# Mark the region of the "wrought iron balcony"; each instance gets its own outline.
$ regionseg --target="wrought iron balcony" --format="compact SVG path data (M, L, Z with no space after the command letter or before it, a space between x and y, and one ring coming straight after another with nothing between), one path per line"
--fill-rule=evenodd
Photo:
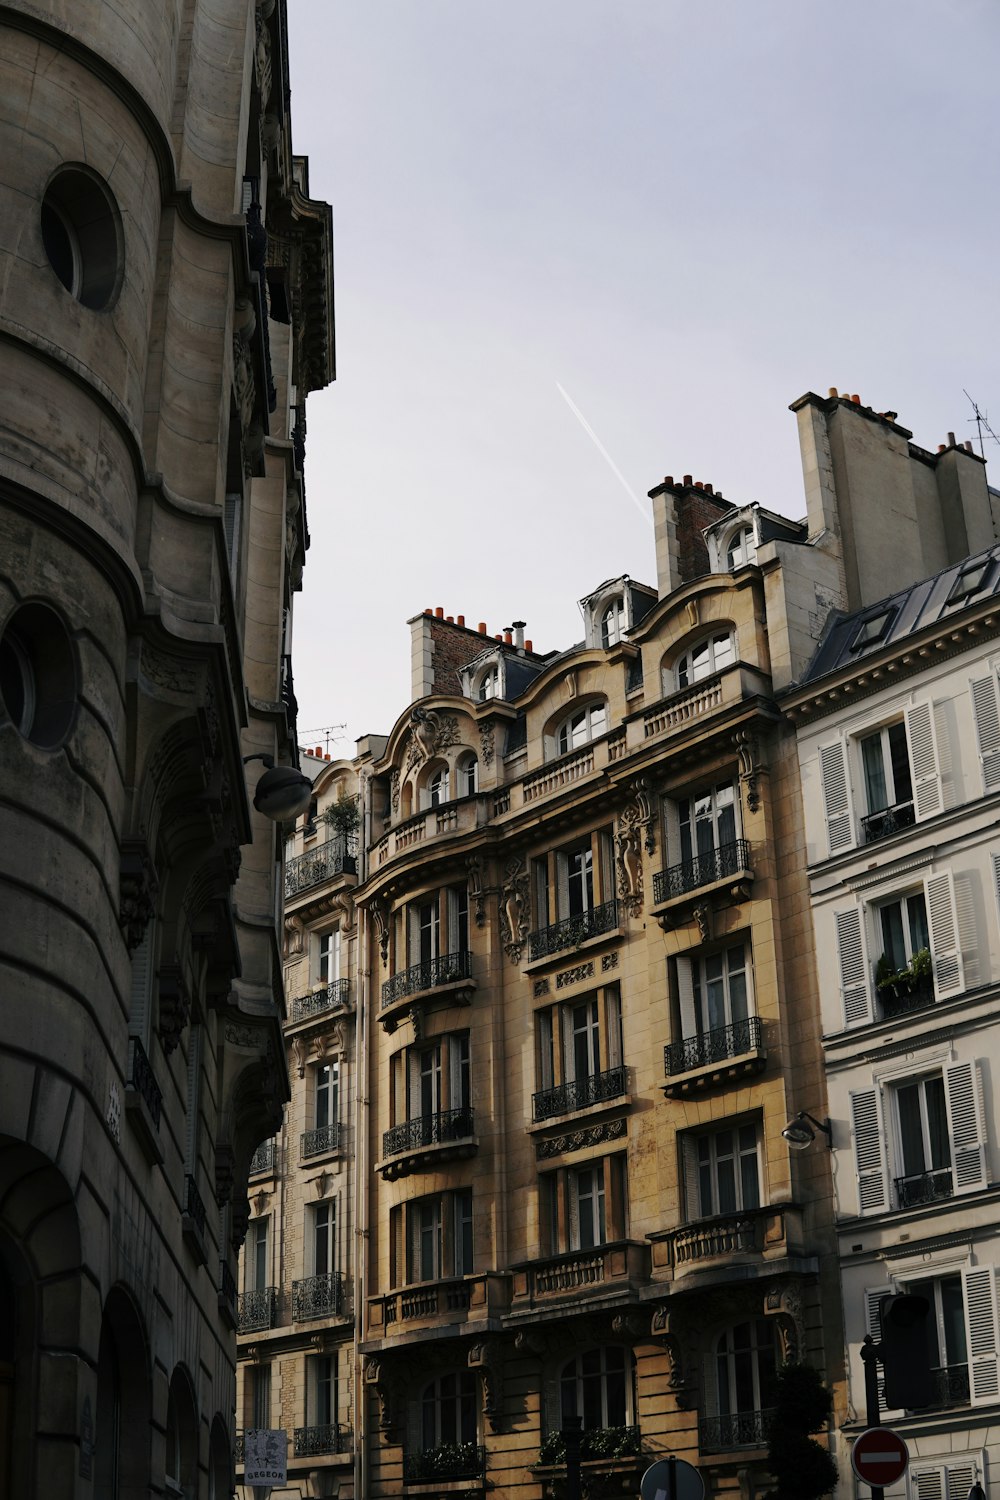
M533 1117L536 1122L620 1097L626 1093L627 1070L622 1066L602 1072L549 1089L536 1092L533 1096Z
M349 989L349 980L339 979L329 983L325 987L305 996L293 1000L290 1018L292 1022L298 1022L333 1009L341 1008L347 1004Z
M762 1042L762 1029L759 1017L748 1017L731 1025L710 1030L665 1046L664 1053L664 1068L666 1076L673 1076L696 1068L721 1062L760 1049Z
M932 975L922 974L915 977L898 979L878 986L878 998L882 1017L888 1018L921 1009L933 1003L934 997L934 988Z
M931 1372L936 1387L937 1399L935 1404L946 1406L969 1404L970 1398L970 1389L969 1368L967 1364L944 1366Z
M295 1428L293 1432L293 1456L297 1458L349 1452L353 1446L351 1431L338 1424L329 1423L309 1427Z
M382 984L381 1008L384 1009L396 1002L411 995L434 989L442 985L471 977L471 951L457 951L415 965L394 975Z
M767 1446L769 1427L775 1413L773 1408L713 1417L704 1417L699 1420L699 1441L701 1449L706 1452L734 1450Z
M341 1127L339 1121L329 1125L303 1132L300 1138L300 1159L304 1160L315 1155L337 1151L340 1147L341 1137Z
M271 1173L275 1170L276 1154L276 1141L272 1138L261 1143L256 1149L251 1159L249 1170L250 1176Z
M134 1090L146 1104L155 1127L159 1129L162 1106L162 1094L157 1084L153 1070L143 1046L136 1036L129 1039L127 1088Z
M195 1179L188 1174L185 1178L185 1190L184 1213L196 1226L199 1234L204 1235L207 1222L207 1209L198 1189Z
M276 1290L273 1286L261 1289L246 1291L239 1295L237 1317L238 1331L242 1333L269 1329L274 1326L276 1307Z
M588 939L615 930L618 924L618 901L614 899L529 934L529 960L532 961L579 946Z
M634 1425L629 1426L594 1428L580 1432L580 1458L583 1463L601 1461L612 1463L639 1457L642 1451L640 1427ZM566 1461L566 1446L562 1432L556 1429L544 1442L539 1453L538 1460L540 1465L563 1465Z
M913 1174L895 1179L895 1185L898 1208L905 1208L946 1199L954 1194L952 1171L949 1167L917 1174Z
M292 1282L291 1298L292 1319L296 1321L339 1314L343 1311L344 1299L344 1282L342 1273L334 1271Z
M383 1133L383 1157L466 1139L474 1134L474 1113L471 1108L463 1107L402 1122Z
M870 843L892 835L901 830L913 826L915 821L914 803L910 800L871 813L861 818L862 839L863 843Z
M329 838L326 843L286 862L284 876L284 896L288 898L326 880L342 874L357 874L357 835Z
M474 1479L484 1476L486 1465L486 1448L469 1442L453 1444L441 1444L431 1449L404 1455L403 1474L404 1483L424 1481Z
M732 877L751 869L751 849L748 839L739 839L653 874L654 903L659 904L684 895L710 884Z

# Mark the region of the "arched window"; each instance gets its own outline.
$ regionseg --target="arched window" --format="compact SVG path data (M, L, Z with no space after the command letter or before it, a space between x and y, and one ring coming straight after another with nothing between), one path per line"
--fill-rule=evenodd
M631 1401L630 1358L626 1350L617 1346L607 1346L583 1352L563 1367L560 1385L562 1421L575 1416L582 1417L583 1431L629 1426Z
M229 1443L226 1427L221 1417L217 1414L212 1423L209 1452L209 1477L208 1500L226 1500L232 1491Z
M704 639L682 655L676 664L676 687L682 689L733 665L736 659L735 640L731 631L717 633Z
M477 1440L476 1391L476 1377L468 1370L439 1376L424 1388L421 1405L421 1426L424 1451L443 1445L475 1444Z
M120 1500L139 1500L148 1493L150 1433L150 1395L145 1336L131 1299L120 1288L112 1288L105 1305L98 1356L94 1480L94 1493Z
M485 669L478 678L475 686L474 695L479 701L486 701L495 697L498 689L498 667L490 666Z
M728 571L733 572L744 566L755 562L756 554L756 544L753 528L745 525L733 533L729 540L726 553L726 564Z
M603 701L577 710L563 721L556 733L557 754L563 754L580 747L603 735L607 731L608 723L607 704Z
M441 767L433 773L428 783L429 807L437 807L448 801L450 777L448 767Z
M169 1386L165 1440L165 1486L168 1494L192 1500L197 1498L197 1468L198 1426L196 1409L190 1383L179 1367L174 1372Z
M616 596L606 606L601 614L600 625L601 644L605 649L618 643L621 639L625 624L625 612L624 597Z
M728 1327L718 1338L715 1348L715 1393L720 1426L720 1446L747 1446L763 1435L749 1430L760 1425L753 1419L774 1405L777 1364L774 1327L768 1319L757 1318Z
M457 792L460 797L475 795L479 790L478 759L472 752L460 758L457 769Z

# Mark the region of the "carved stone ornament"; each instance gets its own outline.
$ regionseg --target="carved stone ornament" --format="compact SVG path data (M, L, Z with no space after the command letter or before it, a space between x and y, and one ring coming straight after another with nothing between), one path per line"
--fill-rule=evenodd
M713 910L707 903L700 903L693 908L693 915L698 926L701 943L709 942L713 935Z
M391 789L390 795L392 811L398 814L400 803L400 790L401 780L399 768L393 768L390 781Z
M122 1107L120 1090L116 1079L112 1079L109 1084L105 1120L110 1134L116 1143L120 1142L121 1136L121 1119Z
M690 1330L674 1309L662 1305L654 1310L650 1330L651 1336L664 1350L668 1363L667 1386L676 1399L679 1409L686 1410L691 1406L694 1398L694 1382L686 1369L694 1364L690 1344Z
M627 1134L627 1125L625 1119L621 1118L536 1142L536 1160L547 1160L568 1152L579 1150L603 1144L624 1138Z
M308 1048L305 1039L300 1035L294 1038L292 1044L292 1054L297 1074L300 1079L304 1079Z
M191 1002L179 968L173 965L166 965L160 968L158 989L159 997L159 1017L158 1032L165 1055L169 1056L178 1045L182 1034L190 1019L191 1011Z
M301 955L303 951L304 927L301 919L294 915L285 918L284 925L285 932L284 953L285 958Z
M415 1042L419 1043L423 1040L424 1032L424 1013L423 1008L420 1004L416 1004L409 1008L407 1013L413 1027L413 1033Z
M255 76L261 99L262 106L266 104L270 98L272 89L271 36L263 10L258 7L256 20Z
M468 873L468 890L473 903L474 917L477 926L481 928L486 924L486 913L485 892L483 886L483 867L481 858L477 855L471 855L466 862L466 866Z
M457 720L453 714L432 710L425 710L418 705L411 710L411 736L403 771L404 778L414 768L419 766L458 742L459 736Z
M550 982L548 977L543 977L535 980L533 987L533 998L538 999L550 993Z
M631 809L627 807L622 813L616 840L617 852L618 891L622 905L629 916L635 918L641 914L643 902L643 867L640 829L633 816L629 816Z
M250 1206L248 1197L244 1196L239 1202L234 1202L232 1209L230 1243L234 1252L238 1254L242 1247L245 1240L248 1228L250 1215Z
M689 624L692 628L699 624L700 618L700 600L697 595L686 602L686 610Z
M367 1358L364 1365L364 1382L369 1389L374 1391L379 1404L379 1427L384 1440L388 1441L398 1423L400 1415L401 1394L399 1378L388 1371L383 1360L372 1358Z
M775 1283L767 1288L764 1299L764 1315L775 1319L775 1326L782 1361L788 1363L799 1361L804 1344L804 1329L802 1300L798 1286L794 1283Z
M388 958L390 935L390 924L388 906L382 898L375 898L370 905L370 910L377 930L382 963L384 967L388 963Z
M761 794L760 781L768 772L757 736L749 729L740 729L734 736L734 743L738 752L741 785L747 810L751 813L757 813L761 804Z
M223 1144L217 1144L215 1155L215 1195L217 1203L221 1206L228 1202L231 1196L235 1179L235 1156L231 1146Z
M324 1199L333 1180L331 1175L324 1170L320 1173L315 1185L318 1199Z
M155 900L158 890L158 882L147 846L142 839L126 839L123 844L120 864L119 887L119 923L130 955L139 947L155 909Z
M256 400L256 391L251 352L249 342L242 332L236 332L233 337L233 372L235 401L244 433L247 433L252 423Z
M492 1433L501 1431L503 1415L503 1350L500 1341L495 1339L486 1339L474 1343L468 1351L468 1368L480 1371L483 1390L483 1410Z
M492 765L495 751L495 727L493 721L486 721L479 724L479 731L482 762L488 767Z
M519 965L528 927L528 897L529 877L521 857L514 857L507 862L500 901L500 918L501 936L505 951L513 964Z
M225 1040L228 1045L257 1050L260 1042L260 1034L256 1028L236 1022L228 1023L225 1028Z

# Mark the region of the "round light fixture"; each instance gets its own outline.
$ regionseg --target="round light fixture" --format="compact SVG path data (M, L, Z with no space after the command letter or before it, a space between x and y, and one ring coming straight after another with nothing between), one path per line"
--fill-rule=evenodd
M293 819L308 809L312 795L312 783L308 777L293 767L274 765L273 757L267 754L257 754L244 757L244 765L253 760L261 760L266 768L258 782L253 797L253 806L262 814L277 823Z

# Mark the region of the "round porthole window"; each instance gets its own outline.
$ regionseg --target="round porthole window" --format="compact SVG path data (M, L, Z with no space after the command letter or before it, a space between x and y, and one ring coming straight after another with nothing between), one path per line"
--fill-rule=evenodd
M82 167L66 167L57 172L46 189L41 206L41 230L44 247L50 266L67 291L85 306L98 311L108 308L116 298L120 287L123 264L123 242L119 212L111 193L97 175Z
M41 604L34 603L21 606L10 616L0 635L0 698L4 712L22 737L42 748L55 749L61 744L72 726L77 704L77 674L74 648L63 622L53 609Z

